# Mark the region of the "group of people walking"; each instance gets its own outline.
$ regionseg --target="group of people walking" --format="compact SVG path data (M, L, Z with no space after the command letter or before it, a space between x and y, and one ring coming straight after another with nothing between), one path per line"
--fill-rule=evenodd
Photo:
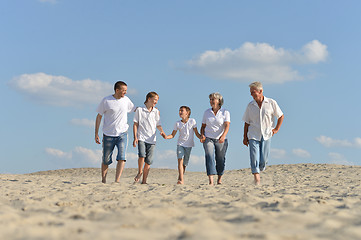
M228 146L227 136L230 125L230 112L222 107L224 101L221 93L211 93L209 97L211 107L204 112L200 132L198 132L196 120L190 117L191 109L187 106L181 106L179 110L180 120L176 122L171 135L166 135L161 125L159 110L155 107L159 99L159 95L155 92L148 92L143 107L135 107L131 100L126 96L127 90L127 84L121 80L114 84L114 94L103 98L98 106L95 127L95 142L100 144L99 127L103 117L103 138L102 142L103 150L101 169L103 183L105 183L109 166L112 162L113 151L116 145L118 150L115 181L119 182L126 160L126 152L128 141L128 113L135 111L133 122L133 146L138 148L138 172L133 181L146 184L150 168L153 162L157 128L164 139L171 139L179 132L177 144L178 174L178 184L184 184L184 173L189 161L192 148L194 144L194 134L204 146L206 170L210 185L214 185L214 176L217 175L217 184L222 184L222 178L225 167L225 158ZM260 172L265 169L270 151L271 137L278 132L282 124L284 116L276 101L263 95L263 88L261 82L254 82L249 85L253 100L249 103L243 116L244 126L244 133L243 144L249 147L251 168L255 184L260 184Z

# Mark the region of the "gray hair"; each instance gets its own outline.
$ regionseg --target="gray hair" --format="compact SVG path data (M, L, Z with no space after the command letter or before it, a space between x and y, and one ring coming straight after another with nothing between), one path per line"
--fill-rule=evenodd
M209 95L209 99L214 98L219 100L219 106L221 107L223 105L224 101L223 97L220 93L216 92L217 93L212 93Z
M250 88L254 88L258 90L258 91L263 90L263 87L261 82L254 82L249 85Z

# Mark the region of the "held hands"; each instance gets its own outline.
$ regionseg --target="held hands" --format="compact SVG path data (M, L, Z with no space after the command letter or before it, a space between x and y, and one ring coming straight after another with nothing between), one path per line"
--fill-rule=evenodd
M205 142L206 137L203 135L201 135L200 142L203 143Z
M167 139L167 135L163 132L161 132L160 135L165 139Z

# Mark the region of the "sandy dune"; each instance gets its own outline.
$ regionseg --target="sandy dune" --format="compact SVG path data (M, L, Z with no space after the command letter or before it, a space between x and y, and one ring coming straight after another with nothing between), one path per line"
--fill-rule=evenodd
M114 183L114 168L109 172L107 185L100 183L100 169L73 169L50 171L21 175L0 174L1 189L0 196L0 229L1 239L195 239L273 239L277 240L288 239L361 239L361 166L352 166L307 164L269 166L262 176L263 185L255 187L252 183L252 176L249 169L226 171L222 185L208 187L206 173L187 172L185 176L186 185L176 185L177 170L151 169L147 185L133 184L136 169L125 169L120 184Z

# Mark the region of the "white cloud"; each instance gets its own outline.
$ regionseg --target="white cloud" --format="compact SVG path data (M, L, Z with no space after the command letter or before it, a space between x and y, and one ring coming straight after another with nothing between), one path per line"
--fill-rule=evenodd
M261 81L265 83L281 83L289 81L299 80L304 79L291 65L315 64L326 60L328 56L327 46L321 43L317 40L313 40L305 45L300 51L287 50L280 48L276 48L267 43L256 43L246 42L239 48L234 50L227 48L216 51L209 50L186 62L186 66L184 70L201 74L207 75L213 78L220 79L232 79L243 82L257 81Z
M57 149L51 148L46 148L45 151L46 153L55 157L58 158L70 159L72 158L72 154L71 153L67 153Z
M332 164L347 165L355 165L354 163L349 161L341 154L335 152L331 152L327 155L332 159L328 162Z
M82 118L84 119L72 119L70 122L71 124L79 126L84 126L93 128L95 125L95 120L93 120Z
M81 80L73 80L63 76L55 76L42 73L37 73L33 74L24 74L13 78L9 83L10 86L30 99L41 103L59 106L80 106L88 104L98 104L102 98L113 93L113 84L96 80L87 79ZM128 93L131 94L135 93L133 89L128 89Z
M303 149L297 148L299 149L294 149L293 148L292 153L295 155L302 158L310 158L311 156L311 154L307 151Z
M321 144L326 147L350 147L361 148L361 138L358 137L353 140L354 141L344 140L334 139L330 137L324 136L321 136L316 138L316 140Z
M65 152L61 150L53 148L46 148L45 151L48 155L54 157L52 160L54 162L60 167L64 168L87 167L96 167L100 166L102 155L102 150L93 150L78 146L74 150L67 152Z
M283 149L279 149L271 148L271 153L270 153L272 158L278 159L285 158L286 156L286 151Z

